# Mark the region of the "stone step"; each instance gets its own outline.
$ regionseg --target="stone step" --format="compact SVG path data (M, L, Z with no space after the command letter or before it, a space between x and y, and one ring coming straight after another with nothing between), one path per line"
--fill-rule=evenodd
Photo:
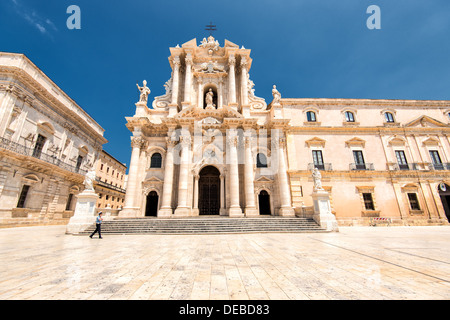
M122 218L103 222L102 227L102 233L107 234L194 234L217 233L221 234L226 233L254 233L277 232L326 232L311 219L303 218L268 217L248 218L226 218L222 217L206 218L193 218L172 218L168 219L154 218ZM81 234L87 234L95 231L95 223L86 230Z

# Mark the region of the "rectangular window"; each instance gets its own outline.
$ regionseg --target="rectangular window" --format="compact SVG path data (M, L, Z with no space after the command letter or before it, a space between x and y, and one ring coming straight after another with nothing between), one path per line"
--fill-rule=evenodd
M375 210L372 194L373 193L363 193L363 196L365 208L367 210Z
M400 170L407 170L409 169L408 164L404 151L400 150L399 151L395 151L395 153L399 167Z
M320 150L313 150L312 153L314 165L314 167L320 170L324 170L324 164L323 160L322 151Z
M80 169L82 161L83 161L83 157L82 156L78 156L76 166L76 171L77 173L79 169Z
M67 211L71 210L73 195L74 194L69 194L68 199L67 201L65 210Z
M417 194L415 193L407 193L410 205L411 210L421 210L420 207L418 200Z
M316 116L315 112L311 111L308 111L307 114L307 121L310 122L316 122Z
M19 199L17 204L17 208L24 208L25 206L26 199L29 191L30 186L28 185L24 185L22 188L21 195L20 193Z
M431 150L429 151L430 155L433 165L436 170L443 170L444 168L443 164L442 163L441 159L439 155L439 152L435 150Z
M37 139L36 142L33 152L32 156L38 158L40 158L44 145L46 141L46 138L43 136L39 134Z
M356 169L361 170L365 170L366 168L364 159L362 151L356 150L358 151L353 151L354 160L355 160Z
M355 122L354 118L354 114L352 112L346 111L345 113L346 121L349 122Z

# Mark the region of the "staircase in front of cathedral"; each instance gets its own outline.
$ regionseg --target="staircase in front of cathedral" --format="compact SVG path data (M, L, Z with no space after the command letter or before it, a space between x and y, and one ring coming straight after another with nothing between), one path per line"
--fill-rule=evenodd
M291 218L285 217L271 217L243 218L215 217L175 218L166 219L158 218L123 218L102 222L102 234L216 234L239 233L270 233L268 232L280 233L326 232L313 219L295 217ZM95 225L92 225L81 234L89 234L95 230Z

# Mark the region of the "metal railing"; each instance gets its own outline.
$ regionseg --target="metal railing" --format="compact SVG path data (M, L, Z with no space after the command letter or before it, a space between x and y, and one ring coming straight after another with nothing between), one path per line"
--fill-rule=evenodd
M416 163L401 164L395 163L397 164L392 164L392 170L396 170L394 171L401 170L419 170L418 164Z
M310 171L317 167L318 170L327 171L332 171L332 164L330 163L317 164L313 163L309 163L308 166L308 170Z
M450 163L430 163L429 165L429 169L432 170L450 170Z
M374 168L373 163L350 163L350 170L374 170Z
M105 182L100 179L101 178L96 178L96 182L100 185L105 187L111 189L118 191L125 194L126 190L121 188Z
M60 167L60 168L71 172L80 174L85 175L87 171L72 165L66 163L59 159L54 155L46 154L40 151L36 153L35 149L9 140L5 138L0 138L0 148L1 148L23 155L34 158L39 159L53 165Z

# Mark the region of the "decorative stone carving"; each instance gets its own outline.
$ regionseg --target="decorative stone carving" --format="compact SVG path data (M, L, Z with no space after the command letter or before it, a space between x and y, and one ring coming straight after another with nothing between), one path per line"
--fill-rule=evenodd
M94 191L93 181L94 183L96 176L96 171L94 170L89 170L86 175L83 183L85 187L85 191Z
M313 169L312 175L314 183L314 189L312 189L316 192L317 191L324 190L322 186L321 178L322 178L320 171L316 168Z
M200 47L207 49L208 49L208 52L211 56L214 51L218 51L220 46L218 41L211 35L206 39L205 37L201 42Z
M272 93L273 97L273 104L279 104L281 99L281 95L279 91L276 89L276 85L273 85Z
M140 94L140 98L139 102L143 102L143 103L147 104L148 99L148 95L152 92L151 91L147 86L147 82L145 79L143 82L143 87L140 87L138 83L137 85L136 83L137 87L141 93Z
M213 105L213 100L214 94L211 88L210 88L208 92L206 94L205 101L207 105L206 104L206 108L207 110L211 109L215 109L216 105L214 103Z

